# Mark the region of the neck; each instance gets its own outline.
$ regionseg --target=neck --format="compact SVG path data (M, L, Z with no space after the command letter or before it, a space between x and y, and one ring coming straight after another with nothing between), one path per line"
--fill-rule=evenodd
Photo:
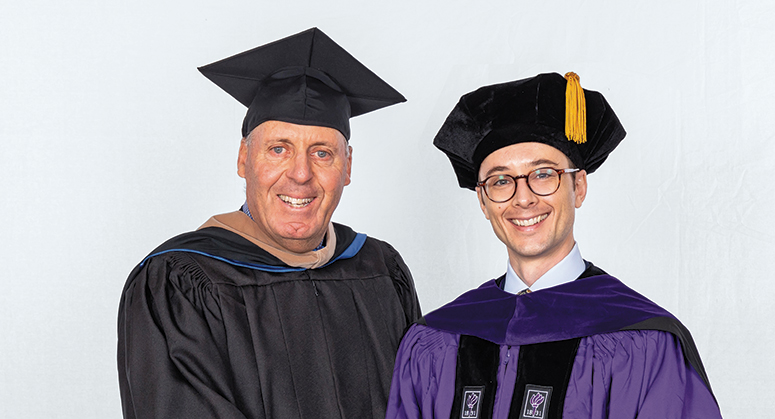
M568 244L549 255L543 255L539 257L533 257L516 254L509 248L509 262L514 272L527 287L531 287L535 282L566 257L570 253L576 241L572 241Z
M219 227L236 233L282 261L289 266L313 269L324 265L333 257L336 246L336 236L333 225L329 222L327 233L326 247L314 252L302 249L294 250L279 244L270 238L244 213L240 211L235 212L213 216L199 228L212 227Z
M281 243L275 240L268 234L260 223L256 221L252 214L246 201L241 208L240 211L247 215L254 224L255 230L253 230L261 233L260 237L265 242L283 251L300 254L308 252L322 249L325 239L327 231L323 231L319 236L308 239L292 240L294 239L281 239Z

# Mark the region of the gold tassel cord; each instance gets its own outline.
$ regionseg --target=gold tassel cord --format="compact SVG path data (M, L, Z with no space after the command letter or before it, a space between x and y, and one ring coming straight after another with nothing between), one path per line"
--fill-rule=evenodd
M578 144L586 143L586 107L584 93L580 85L580 80L578 75L572 72L564 74L567 81L566 93L565 132L567 138Z

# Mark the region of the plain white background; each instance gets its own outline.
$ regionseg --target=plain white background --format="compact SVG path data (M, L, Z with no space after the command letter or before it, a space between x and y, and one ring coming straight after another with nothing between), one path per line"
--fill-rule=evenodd
M710 1L389 1L282 2L145 0L103 1L4 0L0 6L0 317L0 415L4 418L120 418L115 356L117 303L128 272L153 248L171 236L197 227L212 214L236 210L244 199L243 182L236 176L236 157L244 108L197 72L196 67L316 25L406 96L409 102L352 120L353 176L334 219L394 244L412 269L425 312L505 270L506 252L482 215L472 192L458 188L449 162L430 142L458 97L480 86L532 76L541 72L578 72L583 87L603 92L630 134L597 173L591 175L588 199L577 213L576 236L584 256L677 315L692 330L723 413L728 418L768 417L775 408L772 352L775 251L773 167L775 86L772 78L775 5L767 0Z

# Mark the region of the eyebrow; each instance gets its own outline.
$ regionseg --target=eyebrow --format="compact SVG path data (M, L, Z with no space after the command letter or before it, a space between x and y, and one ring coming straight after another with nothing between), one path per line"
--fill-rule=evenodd
M271 149L280 145L289 146L293 146L293 143L289 140L283 137L277 137L279 138L271 139L267 140L264 146L267 149Z
M315 147L324 147L331 148L337 150L341 149L340 145L338 141L334 144L329 143L324 141L317 141L310 144L309 145L310 148Z
M346 155L347 151L346 146L348 145L345 140L345 148L341 147L339 140L336 144L330 144L322 140L319 140L312 143L307 146L307 150L308 150L320 147L327 149L334 154L342 152ZM295 149L296 145L293 141L283 136L279 136L277 138L267 141L267 150L275 147L279 145L283 145Z
M542 158L529 162L527 165L532 168L538 166L543 166L547 165L554 166L558 166L559 163L549 159ZM507 171L511 168L504 166L495 166L486 172L484 178L486 178L493 174L493 173Z

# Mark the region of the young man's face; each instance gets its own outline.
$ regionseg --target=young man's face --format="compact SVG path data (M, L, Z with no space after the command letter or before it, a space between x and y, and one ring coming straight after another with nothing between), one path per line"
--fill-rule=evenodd
M332 215L339 202L344 187L350 183L351 161L350 149L343 135L335 129L323 127L299 125L276 121L267 121L258 126L240 146L238 162L238 174L246 179L248 207L259 228L281 248L292 252L301 253L314 249L323 239Z
M508 201L499 204L492 201L484 194L483 187L476 187L482 211L490 222L497 237L507 246L511 260L524 262L541 260L548 263L555 264L562 260L574 246L573 228L575 209L582 205L587 190L586 172L578 171L574 179L572 174L561 174L559 189L553 194L546 196L535 195L528 187L525 179L518 179L515 195ZM572 167L568 158L561 152L553 147L540 143L529 142L511 145L497 150L485 158L480 167L479 181L495 174L505 174L513 176L525 175L538 168L566 169Z

